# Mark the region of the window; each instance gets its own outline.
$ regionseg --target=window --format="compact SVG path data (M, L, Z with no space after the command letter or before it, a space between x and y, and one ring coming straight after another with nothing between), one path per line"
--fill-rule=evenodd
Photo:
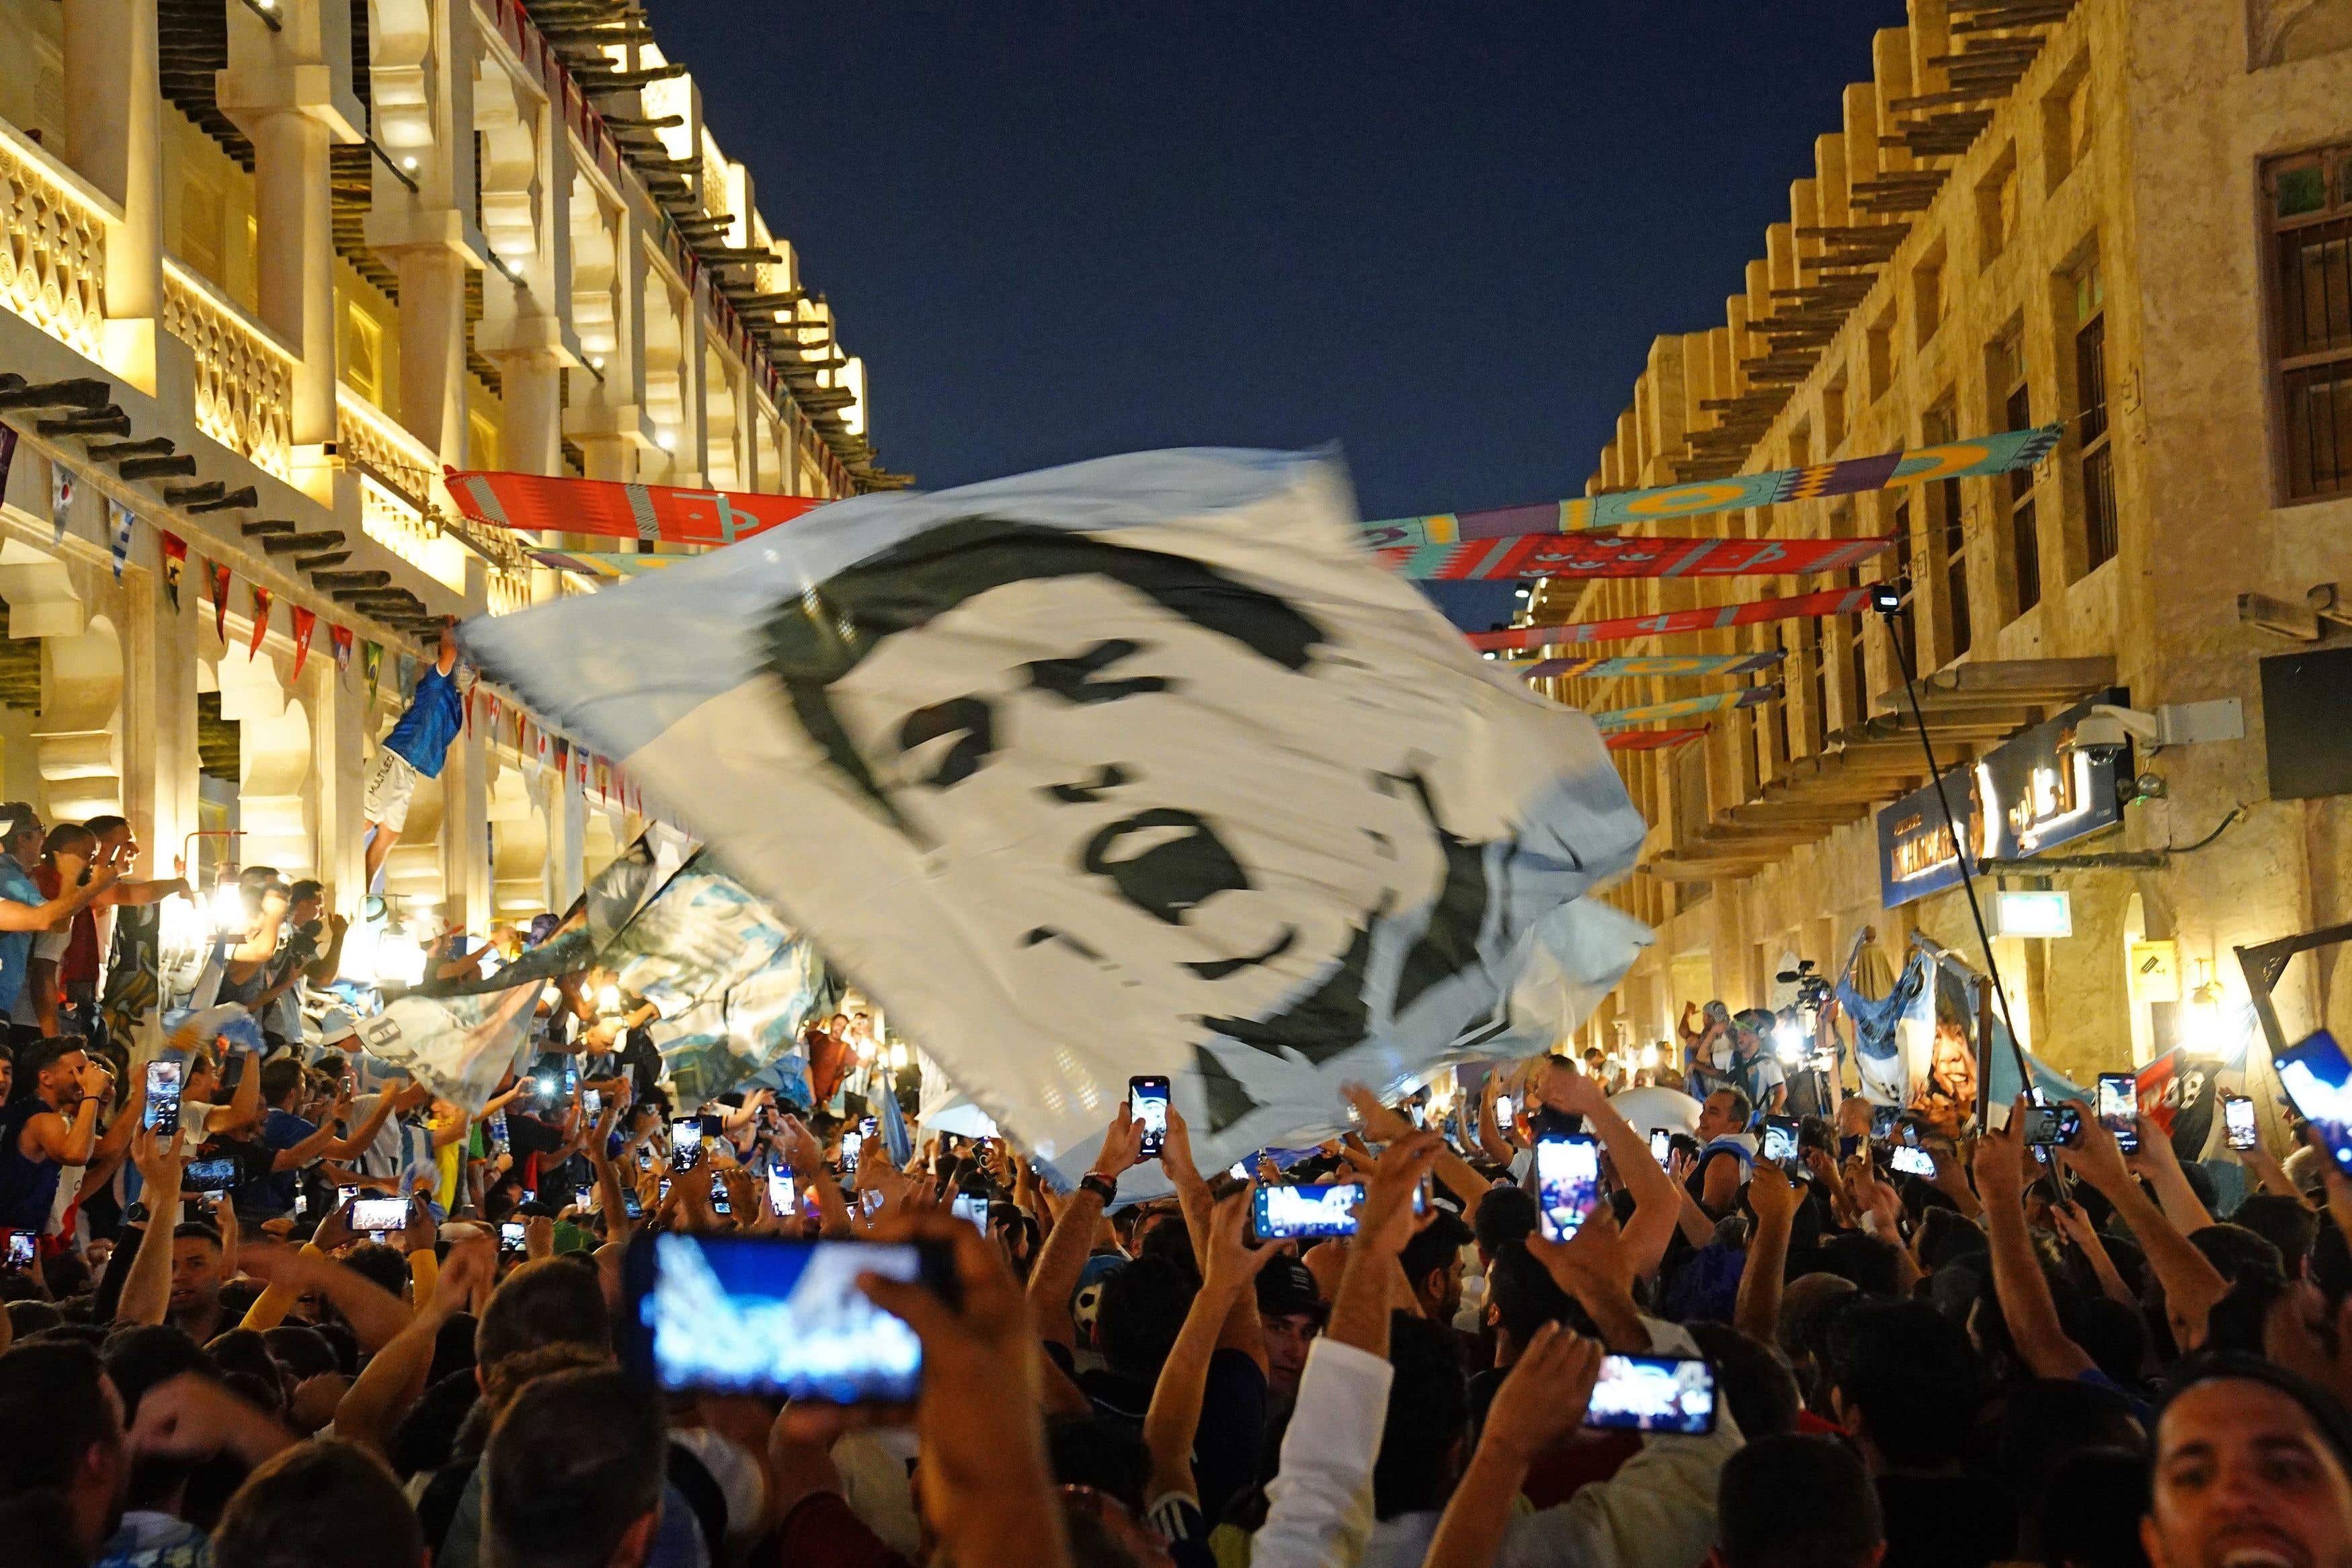
M2281 390L2286 494L2294 500L2352 492L2352 146L2329 149L2276 162L2264 172L2272 237L2276 352Z
M180 222L176 255L192 269L217 286L226 288L226 195L221 183L207 172L188 172L184 175L180 195Z
M480 411L467 413L467 458L469 465L480 469L495 470L503 466L499 427Z
M1883 397L1891 387L1894 374L1893 359L1894 319L1891 310L1869 328L1866 343L1869 396L1873 402Z
M1932 340L1942 320L1941 276L1944 264L1944 252L1939 243L1930 255L1915 267L1912 277L1916 320L1916 343L1922 348Z
M1868 715L1868 699L1865 630L1868 612L1857 611L1846 617L1841 617L1847 655L1847 703L1843 716L1847 728L1856 726ZM1860 568L1848 568L1844 584L1850 589L1859 588L1863 581Z
M1846 382L1843 372L1823 390L1822 409L1822 453L1824 461L1833 458L1844 439Z
M2021 468L1994 482L1998 508L2007 514L2016 612L2020 614L2034 607L2041 598L2041 570L2032 470ZM2024 430L2032 424L2031 399L2021 329L2014 327L1989 352L1989 383L2000 409L2001 430Z
M1955 658L1969 652L1972 643L1965 517L1960 481L1949 478L1935 482L1927 493L1935 557L1941 567L1946 629L1944 658ZM1958 439L1957 425L1951 403L1948 399L1929 412L1923 423L1923 434L1929 444L1939 444Z
M2061 76L2058 83L2043 99L2042 109L2045 190L2054 191L2088 153L2093 135L2087 58L2078 58Z
M1914 560L1910 506L1907 498L1896 506L1892 517L1895 559L1887 580L1901 583L1910 580ZM1889 631L1902 640L1890 654L1899 670L1907 646L1915 658L1917 646L1915 621L1916 594L1888 621Z
M2095 570L2117 554L2118 532L2107 402L2103 286L2095 257L2074 275L2075 322L2074 348L2084 523L2085 571Z
M2013 151L2004 151L1994 169L1977 185L1977 198L1979 266L1988 264L2002 254L2016 231L2018 190L2017 172Z
M379 409L383 405L383 330L380 323L347 300L344 312L345 329L342 376L346 384Z

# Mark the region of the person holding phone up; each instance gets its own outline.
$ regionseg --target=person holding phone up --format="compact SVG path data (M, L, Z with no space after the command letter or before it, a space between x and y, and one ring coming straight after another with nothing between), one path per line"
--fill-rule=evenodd
M111 864L92 864L88 881L60 890L55 896L46 896L28 868L39 860L45 836L38 813L25 802L0 803L0 1009L13 1019L12 1042L20 1047L43 1035L23 998L36 936L66 922L114 885L120 873Z

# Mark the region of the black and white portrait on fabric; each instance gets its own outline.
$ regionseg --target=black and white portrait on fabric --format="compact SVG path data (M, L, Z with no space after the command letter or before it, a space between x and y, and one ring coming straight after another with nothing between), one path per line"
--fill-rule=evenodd
M1590 720L1486 668L1417 591L1364 551L1343 469L1331 455L1191 450L1105 460L936 495L863 497L607 594L467 625L467 652L538 710L618 758L655 801L803 930L1016 1139L1070 1176L1089 1159L1132 1073L1167 1073L1209 1169L1269 1143L1339 1124L1339 1082L1396 1084L1457 1056L1538 1050L1633 960L1640 928L1582 895L1629 867L1644 831ZM1579 973L1539 992L1568 1005L1512 1009L1513 987L1567 954Z

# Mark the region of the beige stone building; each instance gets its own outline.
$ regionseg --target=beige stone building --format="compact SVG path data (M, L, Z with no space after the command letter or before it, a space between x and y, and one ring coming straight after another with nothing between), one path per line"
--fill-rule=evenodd
M1905 575L1930 726L1945 764L1980 756L2071 704L2118 685L2135 709L2238 698L2244 737L2139 753L2162 798L2133 800L2117 827L2043 852L2074 857L2189 846L2241 812L2206 849L2000 882L2071 894L2072 936L2000 938L1998 961L2028 1045L2074 1076L2140 1062L2177 1042L2226 1055L2252 1032L2235 947L2352 919L2352 814L2343 798L2277 799L2268 758L2262 660L2347 643L2347 624L2309 612L2305 594L2352 571L2352 0L1912 0L1908 25L1872 38L1873 78L1847 88L1843 110L1716 328L1658 338L1589 488L1612 490L1816 463L2063 421L2063 443L2034 470L1736 513L1716 522L1736 535L1897 536L1859 581ZM1834 969L1865 925L1896 962L1915 928L1973 957L1977 945L1957 891L1885 906L1877 817L1927 779L1885 622L1852 615L1568 652L1786 652L1776 696L1678 750L1619 757L1653 831L1641 870L1612 896L1657 928L1659 940L1587 1033L1607 1048L1668 1042L1685 1002L1771 1003L1774 974L1793 956ZM1789 578L1726 583L1544 583L1523 619L1549 623L1835 587L1836 582ZM2286 1035L2352 1018L2341 951L2295 960L2276 992ZM1590 709L1685 696L1724 681L1576 682L1557 694Z
M324 878L342 909L358 903L362 769L395 710L400 657L428 653L435 615L506 611L588 585L531 565L515 537L460 524L441 480L444 465L830 497L904 482L875 466L860 361L839 349L830 311L758 210L750 173L714 141L690 74L665 57L636 12L609 0L0 0L0 372L33 385L95 379L86 407L30 405L0 384L0 413L21 438L0 512L0 797L32 800L54 821L120 809L139 829L157 875L185 848L196 871L233 859ZM414 810L389 888L430 930L562 906L635 824L611 800L541 773L478 724ZM385 648L381 693L335 668L331 625ZM168 529L189 551L176 611L165 593L158 543ZM320 616L308 663L296 678L289 614L298 606ZM234 573L224 640L204 580L207 561ZM134 513L126 570L112 570L110 502ZM53 529L53 465L76 476L78 493ZM257 657L251 657L255 585L275 595Z

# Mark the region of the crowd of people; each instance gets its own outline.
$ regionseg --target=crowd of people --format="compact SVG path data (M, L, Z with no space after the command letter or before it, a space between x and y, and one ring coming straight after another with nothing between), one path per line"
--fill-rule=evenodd
M2056 1149L2027 1145L2013 1121L1958 1142L1916 1127L1876 1137L1864 1101L1802 1122L1794 1159L1759 1156L1757 1104L1736 1081L1712 1089L1688 1132L1629 1124L1601 1078L1561 1056L1497 1071L1449 1103L1350 1092L1353 1134L1205 1173L1172 1109L1159 1150L1124 1107L1086 1178L1061 1192L1004 1140L911 1132L895 1159L845 1071L824 1071L814 1106L752 1089L676 1116L656 1068L626 1050L630 1023L583 1004L478 1116L361 1057L268 1027L280 982L331 967L339 927L264 954L262 924L309 925L305 889L261 881L251 900L257 930L219 980L230 1002L177 1020L171 1049L185 1068L176 1128L152 1127L118 1046L71 1030L88 1016L68 938L54 967L55 1008L16 1026L0 1144L0 1563L103 1568L963 1564L1181 1568L1987 1565L2336 1568L2352 1550L2352 1183L2313 1153L2246 1155L2260 1189L2217 1217L2211 1182L2150 1128L2129 1157L2095 1117ZM950 1282L861 1281L921 1340L922 1391L911 1412L663 1390L623 1355L631 1249L662 1232L927 1239L952 1258ZM1616 1356L1703 1358L1719 1396L1712 1429L1631 1432L1586 1425L1597 1382ZM61 890L27 907L67 922L105 899L146 896L100 825L44 845ZM1255 1190L1317 1180L1361 1183L1352 1234L1287 1242L1255 1235ZM1604 1197L1571 1234L1548 1235L1533 1150L1565 1127L1598 1142ZM38 825L14 815L0 875L24 871ZM836 1066L866 1025L838 1016L817 1028ZM1890 1170L1895 1140L1927 1149L1933 1175Z

